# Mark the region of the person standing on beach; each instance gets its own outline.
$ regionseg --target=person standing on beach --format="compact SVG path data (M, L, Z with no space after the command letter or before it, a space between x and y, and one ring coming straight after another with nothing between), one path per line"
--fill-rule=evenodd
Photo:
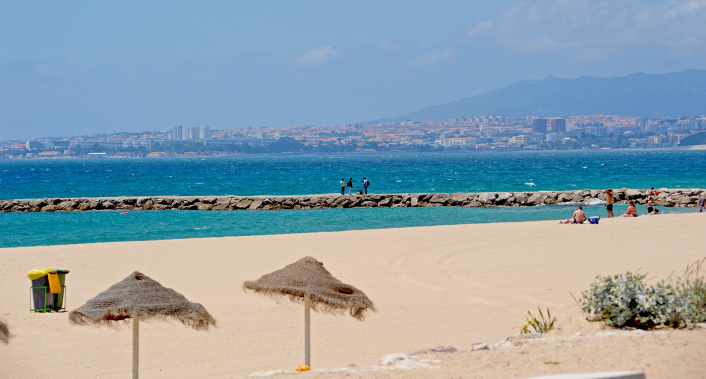
M362 182L364 190L364 194L367 194L367 189L370 183L369 182L366 178L365 176Z
M347 183L349 194L350 196L352 193L352 189L353 187L352 176Z
M699 208L699 212L702 213L706 204L706 195L702 192L700 196L697 201L697 204Z
M344 195L345 193L345 189L346 183L344 179L341 179L340 183L341 185L341 195Z
M608 218L613 217L615 217L613 213L613 191L611 188L607 188L609 189L605 190L606 196L606 200L607 216Z
M647 205L648 206L647 210L648 214L650 214L652 213L654 209L653 206L653 202L651 196L648 200Z

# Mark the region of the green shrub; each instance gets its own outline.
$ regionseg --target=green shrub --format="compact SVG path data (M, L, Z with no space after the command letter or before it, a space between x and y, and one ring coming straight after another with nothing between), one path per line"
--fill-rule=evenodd
M551 316L549 307L546 311L547 313L547 318L545 318L543 313L539 307L538 308L540 318L533 316L530 311L528 311L529 317L526 317L522 324L519 328L522 334L532 333L529 329L530 326L534 329L534 333L544 333L552 329L556 321L556 317Z
M705 259L688 266L684 274L673 283L663 280L652 286L643 283L646 275L628 272L610 277L597 276L590 289L583 292L582 299L578 302L583 311L587 313L589 321L605 321L608 325L616 327L632 327L646 329L660 325L678 327L706 321L706 281L700 269Z

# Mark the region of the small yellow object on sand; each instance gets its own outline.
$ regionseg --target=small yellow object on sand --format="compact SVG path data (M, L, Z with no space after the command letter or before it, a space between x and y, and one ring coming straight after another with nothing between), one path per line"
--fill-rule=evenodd
M296 371L308 371L310 370L310 366L306 365L301 365L297 367Z

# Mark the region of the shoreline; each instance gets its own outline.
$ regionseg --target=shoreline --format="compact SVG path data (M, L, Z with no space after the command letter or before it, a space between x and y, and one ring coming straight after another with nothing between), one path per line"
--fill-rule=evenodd
M254 196L141 196L57 198L0 200L0 212L49 212L72 211L112 210L214 210L218 211L345 208L414 207L433 207L446 206L469 207L518 207L563 204L590 205L605 204L606 196L603 190L591 190L585 189L570 191L542 191L463 193L415 193L351 195L329 194L309 195L273 196L264 195ZM614 190L614 204L623 204L631 200L641 205L645 205L649 198L653 198L654 205L664 207L695 207L699 195L706 193L705 189L658 189L659 195L651 196L650 190L621 188Z
M301 154L295 153L287 154L283 153L277 154L236 154L214 155L177 155L157 157L135 156L102 156L92 157L86 156L64 157L42 157L20 158L9 158L0 160L0 162L5 160L10 161L40 161L47 160L56 161L65 160L70 161L74 160L107 159L184 159L194 158L209 159L241 157L271 157L275 158L288 157L305 157L309 156L313 157L324 156L365 156L394 155L456 155L489 154L499 154L518 153L522 154L541 153L576 153L599 152L627 152L634 151L638 152L655 151L699 151L706 150L706 145L691 145L680 147L658 148L622 149L592 149L570 150L483 150L457 151L446 151L394 152L342 152Z

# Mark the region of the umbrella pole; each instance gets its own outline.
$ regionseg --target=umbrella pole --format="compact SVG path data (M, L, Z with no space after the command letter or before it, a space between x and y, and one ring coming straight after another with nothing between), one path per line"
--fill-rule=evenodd
M133 317L133 338L132 371L132 375L133 379L138 379L139 375L139 321L138 317Z
M310 366L310 295L305 293L305 365Z

